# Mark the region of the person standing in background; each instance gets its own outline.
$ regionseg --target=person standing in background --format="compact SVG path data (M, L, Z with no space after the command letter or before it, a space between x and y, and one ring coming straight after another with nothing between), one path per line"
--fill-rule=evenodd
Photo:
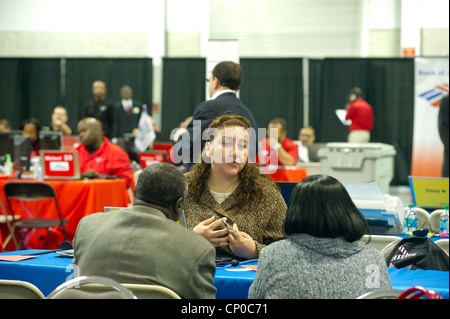
M349 143L366 143L370 142L370 135L373 128L374 120L372 106L368 103L362 98L362 90L358 87L354 87L349 91L347 99L347 111L346 120L350 120L352 121L349 127L349 131L348 140Z
M204 148L206 141L201 139L201 135L208 127L211 122L216 118L226 113L243 116L248 119L251 123L252 128L256 131L258 129L254 116L244 103L237 96L243 77L243 72L240 65L231 61L224 61L219 63L215 66L209 79L207 79L208 83L208 91L210 99L199 104L194 111L192 121L190 121L184 133L180 135L178 142L188 145L190 151L189 158L189 162L185 163L188 172L194 163L200 163L201 152ZM200 152L194 154L194 149L193 144L199 142L193 140L197 137L194 134L194 123L200 122L200 138L201 145Z
M112 132L113 108L112 103L106 100L106 84L102 81L97 80L93 82L92 87L93 99L87 102L85 106L84 117L92 117L100 121L102 125L103 132L106 137L111 138Z
M142 103L132 98L133 93L131 87L125 84L120 90L120 94L121 100L116 102L114 106L113 119L113 128L112 137L122 137L126 133L132 133L136 135L138 130L138 126L139 120L141 116L142 110Z
M442 177L449 177L449 95L445 95L447 96L443 97L440 103L440 107L438 115L438 124L439 134L442 141L444 145L444 156L442 168Z

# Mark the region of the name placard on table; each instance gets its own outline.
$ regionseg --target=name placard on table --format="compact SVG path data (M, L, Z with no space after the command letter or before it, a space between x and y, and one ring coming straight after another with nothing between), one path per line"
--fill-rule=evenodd
M77 151L63 151L41 150L40 154L43 170L43 179L67 179L72 180L79 179L80 175Z

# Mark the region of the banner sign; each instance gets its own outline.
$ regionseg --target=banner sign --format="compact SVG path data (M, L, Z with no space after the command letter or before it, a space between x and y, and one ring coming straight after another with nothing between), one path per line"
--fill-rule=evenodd
M413 138L413 145L411 171L411 175L416 176L440 177L443 159L443 145L438 133L438 116L440 100L449 93L449 62L448 58L415 58L415 88Z

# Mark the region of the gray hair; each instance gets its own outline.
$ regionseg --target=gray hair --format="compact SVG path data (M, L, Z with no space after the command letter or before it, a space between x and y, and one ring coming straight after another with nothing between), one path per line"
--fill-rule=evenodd
M173 165L168 163L155 163L145 168L139 175L135 189L135 198L156 205L167 208L172 208L176 201L180 198L185 198L188 190L188 185L185 177L183 173Z

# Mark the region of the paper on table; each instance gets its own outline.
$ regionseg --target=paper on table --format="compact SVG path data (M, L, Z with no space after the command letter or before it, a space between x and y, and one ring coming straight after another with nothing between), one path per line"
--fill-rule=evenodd
M352 121L350 120L346 120L347 109L336 109L335 112L337 116L343 125L350 125Z
M34 258L36 256L29 256L31 255L26 256L20 255L1 255L0 257L0 261L10 261L15 262L28 259L30 258Z
M244 268L223 268L227 271L234 272L241 272L252 271L252 269Z
M241 265L241 266L254 271L257 271L257 265Z

